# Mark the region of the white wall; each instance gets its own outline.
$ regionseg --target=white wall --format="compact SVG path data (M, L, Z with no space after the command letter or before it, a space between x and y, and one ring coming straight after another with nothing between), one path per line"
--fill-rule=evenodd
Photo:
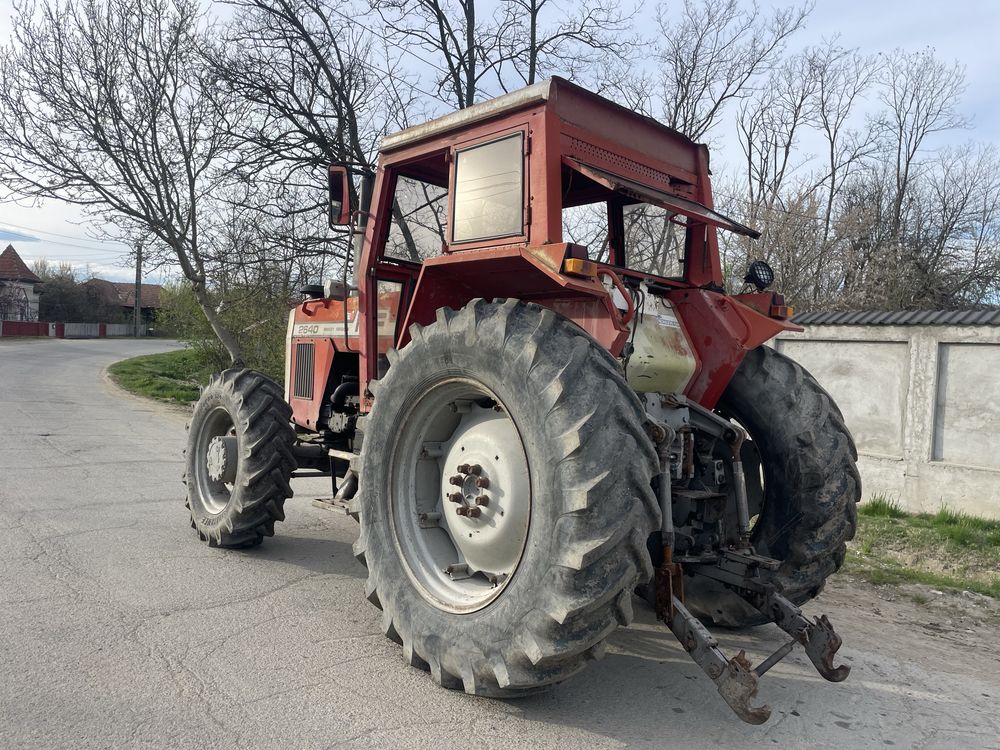
M936 510L943 505L979 515L1000 518L1000 326L813 326L803 333L784 334L774 343L778 350L803 364L831 394L841 409L857 443L863 484L863 500L880 493L896 499L906 508L915 512Z

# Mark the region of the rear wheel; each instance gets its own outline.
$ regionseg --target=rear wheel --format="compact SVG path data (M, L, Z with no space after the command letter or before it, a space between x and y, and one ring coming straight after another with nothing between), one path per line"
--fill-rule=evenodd
M576 325L541 307L516 301L495 304L478 299L458 312L443 308L432 326L411 328L412 341L399 352L391 351L389 373L374 386L374 410L358 424L364 435L360 460L360 488L353 504L362 528L355 552L369 570L367 597L382 610L385 635L402 644L406 661L429 671L440 685L482 695L517 695L565 679L602 652L603 641L615 628L632 620L631 590L652 573L644 541L660 520L650 485L657 457L642 427L643 411L613 358Z
M842 415L832 398L801 365L766 346L749 352L718 404L717 411L743 425L752 439L744 443L743 460L747 474L751 516L756 518L750 539L758 553L782 561L776 576L785 596L799 605L818 595L828 577L843 565L847 541L854 537L857 522L856 507L862 489L856 465L857 451ZM685 597L690 610L705 620L732 627L761 624L769 620L732 591L707 578L687 579Z
M283 503L292 493L289 480L296 463L292 450L295 437L289 422L291 410L284 400L280 386L259 372L243 369L231 369L214 376L202 392L191 419L186 459L187 506L191 515L191 525L210 546L243 547L259 544L265 536L273 536L275 522L284 520Z

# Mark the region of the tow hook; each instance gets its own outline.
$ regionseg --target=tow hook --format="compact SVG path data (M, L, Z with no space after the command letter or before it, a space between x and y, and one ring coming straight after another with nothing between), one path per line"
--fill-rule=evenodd
M789 654L797 643L801 644L819 674L828 681L841 682L850 674L850 667L846 665L834 666L833 662L842 641L825 614L809 622L798 607L780 593L768 577L779 565L778 561L755 554L752 550L727 550L711 563L702 559L689 561L685 568L687 574L710 578L733 590L793 638L753 668L742 650L730 660L719 650L717 641L675 596L671 603L671 617L666 621L671 630L694 660L715 683L720 693L740 719L752 724L761 724L769 718L771 710L767 705L756 707L751 705L757 694L759 678ZM661 609L658 595L657 612Z

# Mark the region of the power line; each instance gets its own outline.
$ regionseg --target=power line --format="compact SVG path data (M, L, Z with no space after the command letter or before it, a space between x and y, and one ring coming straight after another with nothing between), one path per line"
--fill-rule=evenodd
M15 224L5 220L0 220L0 225L14 228L41 234L45 234L80 241L102 244L110 242L117 242L112 240L103 240L91 239L52 232L22 225Z

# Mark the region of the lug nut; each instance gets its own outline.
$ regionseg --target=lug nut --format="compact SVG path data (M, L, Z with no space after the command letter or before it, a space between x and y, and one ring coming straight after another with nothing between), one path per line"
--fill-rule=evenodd
M467 510L466 515L471 518L478 518L481 514L481 508L477 507L468 507Z
M453 503L462 503L463 499L462 493L456 492L448 495L448 500Z
M468 474L470 469L470 464L462 464L457 467L457 471L461 474Z
M476 487L483 489L487 489L490 485L488 478L482 476L477 478L476 483Z
M468 467L467 474L478 475L481 473L481 466L477 464L473 464Z
M449 483L452 485L461 487L464 483L464 477L461 475L454 475L449 478Z
M489 505L489 500L488 496L484 495L480 495L475 498L475 502L477 506L485 507Z
M457 515L462 516L468 516L470 509L463 505L456 508Z

